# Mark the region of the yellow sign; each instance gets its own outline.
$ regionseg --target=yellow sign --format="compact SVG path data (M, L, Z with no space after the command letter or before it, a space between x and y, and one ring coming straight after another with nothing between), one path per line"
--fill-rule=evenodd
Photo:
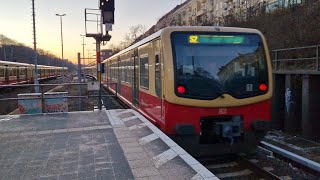
M198 36L194 35L190 35L192 36L189 36L189 43L198 43Z

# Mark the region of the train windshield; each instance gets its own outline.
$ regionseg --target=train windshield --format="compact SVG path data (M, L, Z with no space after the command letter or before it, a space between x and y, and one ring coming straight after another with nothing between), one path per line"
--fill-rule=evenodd
M258 34L246 33L216 33L208 34L179 32L171 34L171 38L173 45L174 64L175 74L175 92L177 96L188 98L208 100L218 98L224 94L228 94L239 99L261 95L267 93L268 83L268 71L265 50L261 38Z

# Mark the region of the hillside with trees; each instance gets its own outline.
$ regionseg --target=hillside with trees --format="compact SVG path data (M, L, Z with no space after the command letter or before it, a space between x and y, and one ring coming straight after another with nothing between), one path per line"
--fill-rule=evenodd
M254 28L260 30L266 37L270 49L286 48L293 47L316 45L320 43L320 0L306 0L300 1L294 0L290 0L285 4L278 4L271 6L266 3L266 1L250 1L250 7L246 4L241 5L238 9L231 8L226 11L226 15L221 18L217 18L213 17L212 19L206 16L199 20L190 22L192 26L217 26L235 27ZM175 18L170 18L176 9L182 5L178 5L176 8L167 13L164 17L160 18L159 22L148 30L145 34L137 38L135 42L151 34L155 33L155 26L161 29L169 25L172 26L185 26L181 22L177 22ZM166 17L172 21L169 23L164 23L160 21ZM226 7L230 7L233 6L233 1L226 1Z
M270 49L274 49L283 48L305 46L316 45L320 43L320 32L319 34L320 26L320 1L304 1L304 3L298 4L293 4L288 7L278 7L271 12L267 12L265 8L258 8L251 12L246 18L242 19L237 18L235 15L229 15L225 17L225 26L242 27L253 28L258 29L265 35L269 45Z
M16 41L5 36L0 34L0 60L6 61L17 62L25 63L34 64L33 57L34 57L34 53L33 49L23 44ZM40 65L59 66L66 66L70 69L74 69L74 64L65 60L63 60L52 54L51 52L40 49L37 49L38 60L38 64Z
M215 25L230 27L237 27L252 28L260 30L266 37L270 50L274 49L295 47L316 45L320 44L320 0L311 0L297 1L293 0L281 5L268 6L265 1L261 2L257 0L255 4L251 4L250 7L246 6L242 6L236 12L235 9L230 9L223 18L214 18L210 19L205 16L201 20L190 23L194 26L217 26ZM115 53L116 53L152 34L156 32L155 27L156 26L161 29L167 26L182 26L185 24L177 23L173 17L171 22L166 24L160 22L162 18L169 17L180 5L169 12L159 20L159 22L146 31L144 26L140 24L130 27L128 32L120 43L108 45ZM228 1L227 3L232 3L232 1Z

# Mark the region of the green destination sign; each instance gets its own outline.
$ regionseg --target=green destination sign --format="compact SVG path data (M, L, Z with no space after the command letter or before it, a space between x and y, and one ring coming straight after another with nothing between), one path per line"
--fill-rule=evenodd
M231 36L207 35L190 35L189 38L189 43L192 44L239 44L244 43L245 37L243 36Z

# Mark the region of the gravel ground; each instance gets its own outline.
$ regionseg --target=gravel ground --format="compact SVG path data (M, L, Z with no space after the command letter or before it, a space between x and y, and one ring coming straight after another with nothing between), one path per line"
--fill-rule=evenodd
M120 103L119 102L115 97L104 97L102 98L103 100L104 105L107 110L110 109L125 109L128 107L125 107ZM104 96L105 95L113 95L113 94L105 89L103 91Z

